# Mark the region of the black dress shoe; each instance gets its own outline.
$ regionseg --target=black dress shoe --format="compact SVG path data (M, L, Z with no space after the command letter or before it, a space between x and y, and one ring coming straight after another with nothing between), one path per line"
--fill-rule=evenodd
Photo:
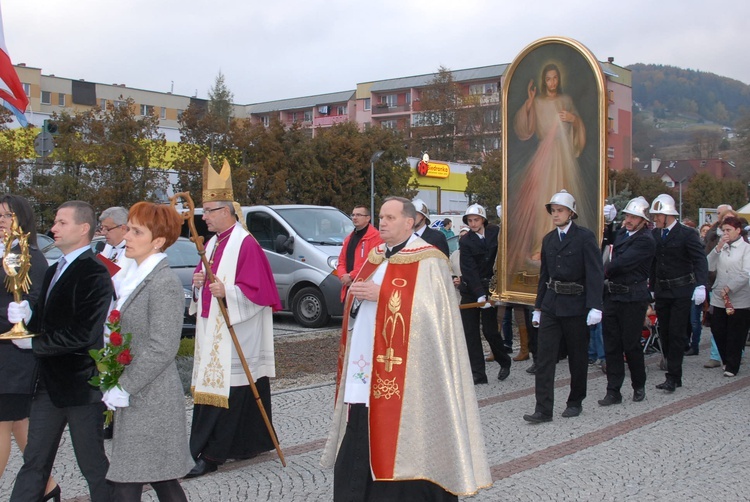
M699 355L699 351L692 348L690 348L690 349L686 351L684 355L687 356L695 356Z
M473 381L475 385L482 384L487 384L488 382L488 380L486 376L480 377L475 376L473 379Z
M639 389L634 389L633 397L633 401L636 402L640 402L644 400L645 398L645 388L637 388Z
M567 418L576 417L580 415L582 411L582 407L578 406L568 406L564 411L561 416Z
M533 362L531 366L525 370L527 373L531 374L535 374L537 369L535 362Z
M622 404L622 398L621 394L616 394L609 391L604 398L598 401L599 406L610 406L616 404Z
M532 414L525 414L523 417L524 420L533 424L537 424L547 422L552 422L552 416L546 415L541 412L537 411Z
M192 470L184 478L193 478L202 476L209 473L217 471L218 467L216 463L209 461L203 458L199 458L196 462L196 464Z
M110 423L110 425L104 428L103 431L103 437L105 440L109 440L113 438L113 423Z
M668 392L674 392L677 387L681 387L682 386L681 382L676 382L672 380L668 379L662 383L655 386L657 389L664 390Z
M511 354L513 352L513 348L511 347L503 345L503 351L506 353Z
M508 367L501 367L498 374L498 380L501 381L505 380L509 375L510 373L510 366L506 366Z

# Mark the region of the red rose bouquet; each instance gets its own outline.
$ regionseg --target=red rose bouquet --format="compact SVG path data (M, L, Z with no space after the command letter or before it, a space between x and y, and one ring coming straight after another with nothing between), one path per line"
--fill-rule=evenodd
M120 313L118 310L112 310L105 325L110 329L109 342L101 349L93 349L88 352L95 361L99 374L89 379L89 384L96 387L105 392L117 386L120 377L125 367L130 364L133 358L130 348L132 333L121 333ZM113 415L112 410L105 410L105 427L111 423Z

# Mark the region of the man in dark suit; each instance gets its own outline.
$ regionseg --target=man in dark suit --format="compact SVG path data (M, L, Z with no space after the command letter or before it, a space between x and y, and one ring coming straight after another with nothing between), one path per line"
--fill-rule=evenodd
M571 377L571 387L563 417L574 417L581 414L583 400L586 396L588 364L589 327L601 321L603 270L599 244L593 232L586 228L577 226L572 220L577 218L576 203L572 195L563 190L553 195L549 203L545 206L556 228L545 236L542 243L540 276L532 323L539 326L535 380L536 392L536 405L534 414L523 415L524 420L534 424L551 421L553 412L555 367L558 360L561 340L565 340Z
M656 254L650 272L650 288L654 295L656 311L658 317L660 339L667 362L666 382L656 385L657 389L674 392L676 388L682 386L682 363L688 336L688 325L690 321L691 301L700 306L705 301L708 270L707 260L698 233L678 222L676 218L679 214L676 210L673 197L662 193L653 200L650 210L656 228L652 231L656 246Z
M103 413L105 409L100 391L87 382L97 374L96 365L87 351L103 347L103 327L113 293L112 283L107 269L93 254L89 246L96 227L95 211L88 203L70 200L58 208L52 230L56 246L64 253L57 265L48 269L39 298L33 308L26 302L10 304L7 318L29 320L28 329L38 337L13 342L23 348L31 348L39 363L36 392L33 399L29 424L28 443L24 452L24 463L18 474L10 501L41 501L52 468L64 427L68 425L78 464L88 483L92 502L106 502L112 499L111 487L105 479L109 464L103 445Z
M625 373L623 355L626 357L634 392L632 401L641 402L645 397L645 388L646 376L643 351L640 342L643 323L650 298L648 287L648 280L656 246L652 234L647 227L648 219L646 212L650 205L644 197L636 197L628 202L623 211L625 215L622 227L613 238L614 242L605 267L603 334L607 373L607 392L605 397L597 402L602 406L608 406L622 402L621 388L624 381Z
M474 204L468 207L462 221L470 227L470 231L461 238L460 249L461 282L459 288L461 295L461 304L479 303L483 306L463 309L461 315L474 382L476 384L488 383L485 368L485 362L480 333L480 321L484 335L489 344L496 361L501 365L497 380L504 380L510 375L511 358L504 349L503 340L498 328L497 309L490 301L490 280L494 274L494 266L497 258L499 229L498 225L488 225L485 209L480 204Z
M436 247L448 257L450 256L449 246L446 237L441 231L428 227L430 222L429 215L429 210L426 204L421 199L415 199L411 202L415 207L417 211L417 218L414 225L414 233L430 244Z

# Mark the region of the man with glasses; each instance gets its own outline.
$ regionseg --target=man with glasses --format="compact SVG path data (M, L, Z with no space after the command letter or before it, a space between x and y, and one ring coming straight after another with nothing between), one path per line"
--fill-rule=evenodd
M344 301L348 289L366 261L370 250L383 242L378 231L371 223L371 217L369 209L363 205L354 206L351 216L355 228L351 234L347 236L343 243L341 252L338 259L337 274L342 284L341 300Z
M209 231L216 233L206 244L206 256L215 280L210 282L201 263L193 275L194 298L189 311L196 314L195 359L192 383L194 406L189 449L197 464L186 477L193 478L215 471L227 459L246 459L273 449L274 445L258 406L262 404L270 422L272 416L269 378L275 377L275 368L272 311L282 308L270 266L262 248L236 218L240 207L234 204L230 169L227 161L218 175L207 161L204 165L203 218ZM226 324L232 325L260 398L257 404ZM225 305L229 319L225 321L219 301Z
M128 211L123 207L110 207L102 212L99 218L99 230L104 237L106 244L100 252L103 257L108 259L117 265L120 269L113 277L113 281L117 281L126 275L128 269L135 261L125 256L125 247L126 243L124 237L127 231L127 225Z

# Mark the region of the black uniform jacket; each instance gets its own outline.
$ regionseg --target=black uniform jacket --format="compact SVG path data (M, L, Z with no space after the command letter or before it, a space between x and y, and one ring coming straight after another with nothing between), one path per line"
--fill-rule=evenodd
M449 257L450 253L449 248L446 237L441 231L428 227L426 227L421 237L424 240L428 243L436 247L448 257Z
M498 247L499 227L495 225L489 225L485 228L484 239L471 230L460 239L460 252L461 284L459 289L461 293L476 298L487 295L489 291L489 282L494 273L494 266L497 255Z
M540 277L535 307L549 314L559 317L585 316L590 308L602 310L603 266L600 247L594 234L588 229L571 223L564 240L560 241L557 229L550 232L544 237L542 244ZM559 294L546 286L548 281L573 282L584 286L584 293L576 295Z
M605 294L610 300L620 302L649 302L651 298L648 283L651 267L655 254L656 244L650 230L645 226L629 237L624 227L618 231L614 241L611 260L605 270L605 278L614 284L627 286L630 290L626 293L611 293L605 288Z
M70 264L59 278L46 298L49 285L57 267L53 266L47 270L41 292L28 327L30 332L39 334L33 341L33 352L39 362L39 377L48 390L51 401L57 408L97 403L101 401L102 393L97 389L88 384L88 380L97 374L95 363L88 353L89 349L100 349L103 345L103 329L113 292L112 282L106 268L90 250L86 250Z
M656 245L656 252L650 275L650 288L655 294L655 298L691 298L696 287L707 283L708 265L698 233L678 222L668 234L665 240L661 238L662 229L656 228L652 232ZM695 283L668 289L662 286L659 280L680 278L692 273L695 277Z

